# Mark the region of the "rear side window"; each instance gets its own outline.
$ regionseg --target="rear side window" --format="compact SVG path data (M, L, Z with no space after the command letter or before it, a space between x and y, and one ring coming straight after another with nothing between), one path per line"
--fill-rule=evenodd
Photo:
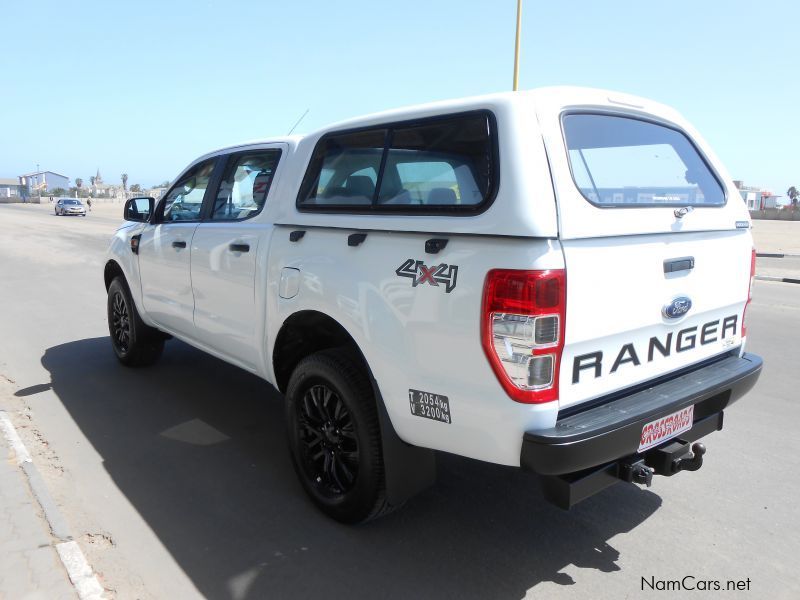
M370 206L374 199L381 161L387 137L387 129L377 129L323 138L316 147L303 187L307 189L303 204L321 206Z
M584 197L595 205L607 207L677 205L722 205L726 202L723 188L691 141L680 131L650 122L632 118L595 114L569 114L563 117L563 127L573 178Z
M418 212L473 212L490 203L497 185L496 144L492 121L488 113L481 112L426 120L411 124L402 123L354 132L325 136L317 144L298 197L298 207L302 210L342 210L348 212L382 211L411 213Z

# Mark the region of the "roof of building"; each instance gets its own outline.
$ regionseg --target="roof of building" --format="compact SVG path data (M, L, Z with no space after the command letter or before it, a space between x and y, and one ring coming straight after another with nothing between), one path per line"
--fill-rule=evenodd
M18 178L0 178L0 185L7 186L19 186L20 184Z
M48 171L43 171L33 172L25 174L20 175L20 177L28 177L37 175L42 174L50 173L50 174L69 179L69 177L68 176L51 171L47 170Z

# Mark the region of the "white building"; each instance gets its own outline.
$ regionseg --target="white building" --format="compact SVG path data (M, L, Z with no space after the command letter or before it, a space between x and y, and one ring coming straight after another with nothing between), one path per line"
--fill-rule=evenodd
M19 183L24 189L25 195L29 196L40 195L46 195L54 190L59 189L68 190L70 186L70 181L69 177L50 171L39 171L19 176Z
M5 198L17 198L21 196L22 190L22 186L20 183L19 178L0 178L0 199Z
M770 191L758 187L746 186L739 180L735 180L734 183L741 195L747 206L748 210L761 210L777 207L777 200L780 196L775 195Z

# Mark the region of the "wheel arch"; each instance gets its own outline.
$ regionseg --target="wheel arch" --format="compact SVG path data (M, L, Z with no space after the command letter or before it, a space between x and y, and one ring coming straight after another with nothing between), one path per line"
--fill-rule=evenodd
M115 260L111 259L106 262L104 269L104 281L106 292L107 292L113 279L118 276L122 276L127 282L127 279L123 270L119 263Z
M272 363L276 385L281 392L285 393L291 373L302 359L316 352L332 348L343 347L351 349L355 358L360 362L372 386L379 418L388 498L391 504L398 505L430 486L435 482L435 456L432 450L409 445L400 439L391 421L378 385L364 353L348 330L329 315L313 310L301 310L290 315L282 324L272 349Z
M351 349L372 378L366 358L353 337L340 323L328 315L314 310L301 310L290 315L283 323L276 337L271 354L276 387L285 394L289 379L294 369L302 359L316 352L332 348L346 347Z

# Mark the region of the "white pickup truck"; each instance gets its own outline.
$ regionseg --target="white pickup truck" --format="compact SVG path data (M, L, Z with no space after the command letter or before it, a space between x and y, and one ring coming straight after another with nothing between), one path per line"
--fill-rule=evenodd
M289 444L298 478L315 504L336 520L358 523L389 511L434 482L436 450L540 473L546 498L565 508L621 480L650 486L652 475L699 469L706 449L696 440L723 427L723 411L753 386L763 365L759 357L745 353L746 319L755 261L748 211L729 175L697 132L675 110L649 100L603 90L551 88L430 104L349 120L304 137L277 138L218 150L198 158L183 171L159 201L142 197L126 202L124 223L112 238L104 273L112 347L122 364L138 366L154 363L172 336L268 380L285 395Z

